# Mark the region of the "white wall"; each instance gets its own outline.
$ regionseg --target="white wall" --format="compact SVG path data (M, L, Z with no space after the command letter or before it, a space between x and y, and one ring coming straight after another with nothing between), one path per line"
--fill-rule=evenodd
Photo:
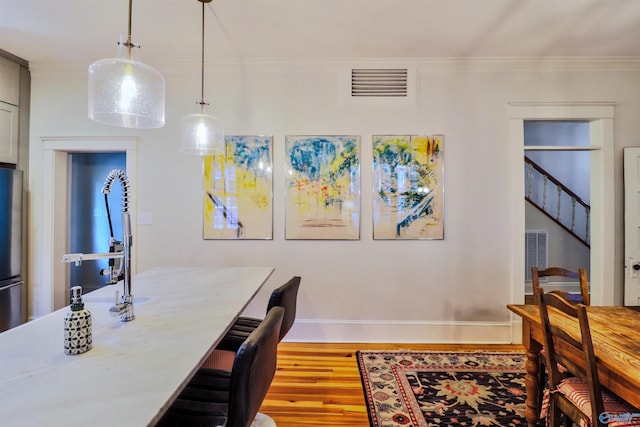
M568 62L537 63L528 61L409 61L405 63L380 63L374 65L417 67L419 93L416 107L355 107L342 104L340 92L345 69L364 65L354 62L259 63L207 65L207 90L212 109L224 121L227 134L265 134L274 136L274 239L270 241L215 241L202 239L202 164L200 158L178 154L179 120L192 111L199 96L198 64L155 64L167 79L167 126L156 130L117 129L93 123L86 116L86 67L33 69L30 155L31 169L30 288L32 297L49 284L43 283L38 267L41 257L41 235L43 186L41 136L139 136L136 200L137 211L153 213L153 225L138 227L135 243L138 272L162 265L272 265L277 270L248 309L249 314L262 316L270 290L293 275L302 275L297 322L287 339L293 340L347 341L504 342L511 340L510 312L504 306L512 300L510 205L524 200L512 200L507 103L528 101L551 102L617 102L615 122L616 156L616 224L616 276L610 284L622 292L622 147L639 144L640 76L636 65ZM284 241L284 136L290 134L356 134L362 136L361 180L362 186L361 237L360 241ZM445 239L440 241L372 241L371 134L404 134L444 133L445 183L444 217ZM30 300L31 314L38 316L37 301Z

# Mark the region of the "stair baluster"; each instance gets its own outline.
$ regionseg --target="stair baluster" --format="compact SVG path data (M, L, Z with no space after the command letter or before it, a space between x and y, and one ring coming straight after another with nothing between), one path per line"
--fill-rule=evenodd
M590 206L586 203L578 196L558 180L533 161L525 156L525 174L527 193L526 191L525 199L564 229L588 247L590 246L589 226L590 218ZM557 199L556 206L551 206L552 202L547 199L547 191L554 191L549 187L554 184L557 194ZM584 232L580 232L577 227L584 222ZM569 208L562 203L563 198L569 202ZM537 197L541 193L541 197Z

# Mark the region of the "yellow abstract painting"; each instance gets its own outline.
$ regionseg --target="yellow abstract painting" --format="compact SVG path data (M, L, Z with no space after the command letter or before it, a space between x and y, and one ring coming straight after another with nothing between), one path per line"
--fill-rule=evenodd
M373 135L373 181L374 185L373 204L373 239L444 239L443 212L443 195L444 135L421 136L409 135Z
M204 166L204 217L203 238L208 239L273 239L273 223L272 136L225 136L225 153L205 157Z

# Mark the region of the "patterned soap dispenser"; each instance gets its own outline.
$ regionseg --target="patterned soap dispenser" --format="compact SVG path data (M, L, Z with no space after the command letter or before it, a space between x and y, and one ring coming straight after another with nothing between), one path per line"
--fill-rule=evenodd
M73 286L71 289L71 302L70 311L65 315L64 322L64 346L65 354L72 355L80 354L89 351L92 347L92 321L90 311L84 308L84 304L82 300L82 288L79 286Z

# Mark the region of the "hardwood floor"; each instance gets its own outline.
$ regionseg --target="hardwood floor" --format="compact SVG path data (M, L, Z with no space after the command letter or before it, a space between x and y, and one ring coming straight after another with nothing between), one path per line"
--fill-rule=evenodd
M283 342L279 344L278 359L278 371L260 411L273 418L278 427L329 427L333 426L346 427L370 427L358 368L355 354L357 350L395 350L399 349L449 351L493 350L498 351L513 351L524 350L524 347L517 345L451 345L429 344L373 344L291 343Z

